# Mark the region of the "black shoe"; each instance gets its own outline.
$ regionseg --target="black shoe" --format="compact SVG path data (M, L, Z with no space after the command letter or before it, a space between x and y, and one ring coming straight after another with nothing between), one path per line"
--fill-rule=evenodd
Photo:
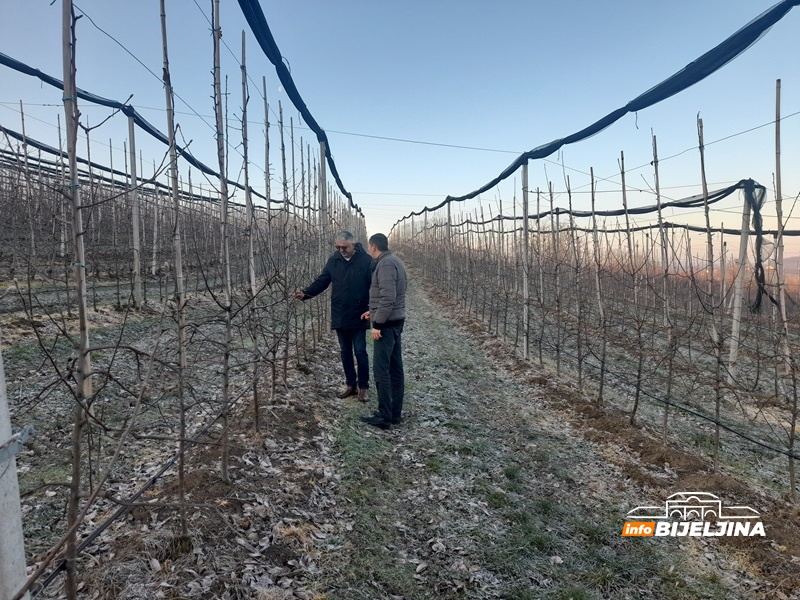
M390 422L386 421L381 417L377 415L371 415L367 416L360 416L361 421L373 426L377 427L383 430L386 430L390 428Z
M402 421L402 417L391 418L390 423L393 425L399 425Z

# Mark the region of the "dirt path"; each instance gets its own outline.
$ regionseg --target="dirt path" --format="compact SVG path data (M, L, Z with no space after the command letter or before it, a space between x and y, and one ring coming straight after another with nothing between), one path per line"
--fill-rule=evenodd
M509 350L479 331L475 324L456 322L453 309L444 309L416 282L409 288L409 316L403 338L407 381L407 409L404 424L387 432L375 431L357 420L366 407L346 402L339 414L331 413L341 465L341 490L346 508L344 524L320 558L322 573L313 586L327 599L422 598L728 598L793 597L792 581L786 580L778 587L752 573L741 548L701 538L624 538L619 535L626 513L636 506L657 504L680 487L666 492L653 482L678 482L674 463L648 472L638 454L609 435L587 435L580 413L562 408L563 402L579 395L566 384L530 365L521 369Z

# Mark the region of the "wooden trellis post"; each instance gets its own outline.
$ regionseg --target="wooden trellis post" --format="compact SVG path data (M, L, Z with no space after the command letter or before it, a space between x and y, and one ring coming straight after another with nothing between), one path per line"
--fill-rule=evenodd
M19 102L22 133L22 151L25 174L24 178L25 184L25 190L24 201L28 214L29 236L30 234L29 244L30 252L27 263L27 282L29 298L31 297L32 280L35 275L36 261L35 225L34 214L36 214L35 205L35 200L31 189L32 185L30 179L30 169L28 159L28 153L23 104L21 99ZM32 303L29 301L30 306L33 311Z
M739 255L736 272L734 286L733 309L731 336L728 361L728 376L727 381L728 385L733 385L737 370L737 362L740 338L740 331L743 295L743 283L746 272L748 238L749 238L749 227L751 208L749 202L745 198L742 215L742 221L739 245Z
M324 141L320 141L319 177L319 202L320 218L319 218L322 242L323 244L327 243L328 225L328 221L329 217L328 212L326 168L326 146Z
M256 301L257 289L255 268L254 245L256 234L256 226L255 213L250 186L249 167L247 116L247 109L249 98L247 83L246 56L246 40L245 31L242 29L242 60L241 64L242 84L242 130L243 152L243 167L246 207L246 231L248 246L247 250L248 270L248 280L250 296L249 314L251 339L253 346L252 358L253 362L252 384L254 427L258 432L260 415L258 389L260 355L258 336L256 330L256 316L257 305Z
M790 422L787 448L790 453L794 451L795 445L798 414L798 401L797 378L795 366L789 347L789 328L786 310L785 278L783 261L784 249L783 233L784 227L782 203L781 152L781 139L780 135L781 115L780 101L781 97L781 81L779 78L776 82L776 118L775 141L776 151L775 189L776 211L778 226L778 235L776 253L776 269L781 323L782 359L784 372L791 376L792 388ZM794 457L789 456L789 465L790 493L793 503L797 503L797 489Z
M715 416L716 420L714 438L713 469L717 473L720 438L720 429L719 422L721 414L721 406L722 396L721 383L722 363L721 328L717 328L717 317L718 311L714 301L714 263L713 242L710 223L710 212L708 202L708 189L705 168L705 153L703 131L703 121L698 117L697 121L701 170L701 178L706 229L707 256L706 260L707 264L706 269L707 276L705 290L705 301L701 303L711 320L710 327L710 334L715 357ZM687 229L687 248L689 245L689 238Z
M540 190L537 186L536 195L536 221L537 225L536 246L538 278L537 300L538 300L541 323L539 334L537 338L539 364L543 366L543 340L545 333L546 320L544 296L544 277L542 255L543 250L542 245L541 216L541 208L540 204L541 196ZM527 215L524 219L525 225L527 228Z
M158 187L154 187L153 198L153 234L152 247L151 270L151 275L153 276L157 275L157 259L159 240L159 226L158 228L160 217L160 193ZM155 181L157 172L156 169L155 161L153 161L153 177Z
M600 270L601 264L597 222L595 209L596 205L596 188L593 168L590 169L591 187L591 206L593 238L593 250L595 267L594 271L595 275L595 284L598 306L598 312L602 335L602 344L600 360L600 381L597 401L598 405L602 404L604 391L606 358L607 344L607 331L605 309L603 301L603 294L601 285ZM624 183L623 185L623 199L624 197ZM627 216L627 205L626 207L626 218Z
M581 393L583 390L583 359L584 359L581 333L583 322L583 315L581 298L579 245L577 237L576 226L573 212L572 193L569 175L565 179L568 201L568 213L569 215L568 226L570 233L569 239L572 247L573 275L573 290L575 303L577 367L578 375L578 388Z
M562 330L562 321L563 323L561 304L561 283L560 262L561 258L560 249L560 237L559 233L560 223L560 212L554 208L554 195L552 182L548 180L548 187L550 206L550 215L551 239L552 251L551 258L554 268L555 298L556 354L556 369L557 377L561 375Z
M526 160L522 166L522 235L523 253L522 257L523 263L523 278L522 282L523 292L523 356L525 360L529 360L529 347L530 343L529 339L530 327L530 300L529 279L530 267L529 234L528 220L529 212L528 187L528 161Z
M135 130L133 117L128 115L128 123L130 162L130 184L129 188L131 196L132 214L132 225L133 265L132 269L133 273L133 299L134 305L137 309L141 308L142 300L141 263L140 214L140 209L136 163Z
M267 93L266 78L262 75L262 83L264 100L265 152L265 189L267 216L267 249L271 247L272 224L271 209L271 192L270 169L269 118L269 110Z
M256 283L254 253L255 223L255 216L249 180L248 140L247 129L247 106L249 99L247 87L247 80L245 44L246 37L243 29L242 34L242 62L241 66L242 78L242 128L243 150L243 169L246 205L246 226L248 241L248 266L249 286L251 297L255 299L256 291Z
M222 409L221 464L221 479L226 483L230 481L228 469L229 450L228 446L230 397L230 361L232 338L232 299L230 245L229 239L230 233L228 207L228 194L225 153L225 131L223 126L220 57L221 28L219 10L219 0L214 0L213 11L214 87L217 151L220 174L219 183L220 207L220 223L222 262L224 285L224 300L225 324L223 366Z
M666 232L664 227L662 209L660 190L659 164L658 157L656 136L652 135L654 176L655 178L655 187L657 206L657 212L659 232L659 236L661 244L662 266L662 289L664 317L664 326L668 328L668 335L671 340L672 332L672 328L667 288L669 272L669 261L667 247L668 246Z
M447 201L447 212L446 235L445 245L446 259L446 277L448 293L451 293L452 277L452 244L451 221L451 203Z

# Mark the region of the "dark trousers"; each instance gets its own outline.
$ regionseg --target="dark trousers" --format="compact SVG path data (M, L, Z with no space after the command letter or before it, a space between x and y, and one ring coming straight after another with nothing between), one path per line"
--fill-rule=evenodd
M373 363L373 371L378 397L378 415L386 421L399 422L402 413L404 394L404 375L401 336L403 328L402 324L395 327L388 327L381 330L381 338L374 342Z
M366 329L337 328L336 331L341 351L341 358L347 386L367 389L369 385L369 367L366 343ZM357 373L354 361L354 354L358 367Z

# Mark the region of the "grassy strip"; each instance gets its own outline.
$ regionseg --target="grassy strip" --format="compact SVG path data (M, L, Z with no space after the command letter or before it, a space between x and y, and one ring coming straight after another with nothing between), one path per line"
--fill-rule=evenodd
M483 542L485 564L492 570L505 576L510 583L507 598L516 600L541 599L571 599L642 597L674 598L729 597L726 593L717 596L697 595L697 590L690 591L680 580L679 571L670 571L671 561L667 560L657 540L626 540L619 535L617 519L603 515L601 509L592 515L572 505L556 490L564 486L568 489L575 484L562 464L553 463L543 451L535 454L539 461L524 468L519 465L506 466L502 471L502 480L493 490L484 492L488 504L495 509L506 525L504 535L487 537ZM534 471L544 475L544 479L530 477Z
M735 592L736 582L721 582L713 565L705 569L701 559L686 557L699 546L686 540L623 538L620 531L627 507L622 492L592 492L592 479L615 477L594 447L559 430L552 417L530 406L521 412L518 405L532 389L496 371L481 349L443 318L420 296L412 304L419 311L406 341L407 393L416 414L398 430L379 432L357 421L369 408L347 401L338 409L339 427L334 433L341 460L341 493L351 520L334 548L321 558L325 580L320 581L321 599L434 598L490 598L551 600L625 598L670 600L746 598Z
M392 464L392 441L385 435L365 435L368 426L357 423L358 415L367 413L363 405L348 405L343 416L344 425L336 432L336 442L343 458L341 491L348 503L353 516L352 533L344 544L346 563L340 564L336 586L342 593L335 593L329 598L360 597L376 597L376 593L401 596L409 600L431 597L420 590L415 579L416 567L413 563L401 563L392 551L400 534L396 524L407 519L407 508L400 499L407 488L414 483L408 475ZM351 588L352 596L344 596L345 588Z
M423 560L407 560L416 556L415 550L426 544L424 522L442 517L437 502L409 506L405 498L408 491L454 475L474 477L473 498L486 506L486 526L465 534L457 522L458 515L449 515L452 527L471 539L462 539L463 545L477 548L476 563L495 578L500 597L512 600L572 600L610 598L725 599L736 597L711 574L688 573L680 546L675 540L622 538L619 534L620 518L615 507L599 507L592 515L568 498L579 486L573 477L577 459L563 441L548 439L548 448L523 455L485 441L492 435L476 424L446 423L443 428L463 434L463 440L446 444L424 460L424 467L412 471L398 459L397 439L390 434L376 433L357 422L357 416L366 412L364 405L346 404L342 413L343 426L334 434L342 459L342 493L352 512L352 530L343 542L335 575L327 582L328 598L386 598L397 595L409 599L484 597L479 588L455 588L444 584L452 575L446 571L445 561L432 562L420 577L416 570ZM434 450L417 447L421 456ZM402 525L407 525L418 534L411 534Z

